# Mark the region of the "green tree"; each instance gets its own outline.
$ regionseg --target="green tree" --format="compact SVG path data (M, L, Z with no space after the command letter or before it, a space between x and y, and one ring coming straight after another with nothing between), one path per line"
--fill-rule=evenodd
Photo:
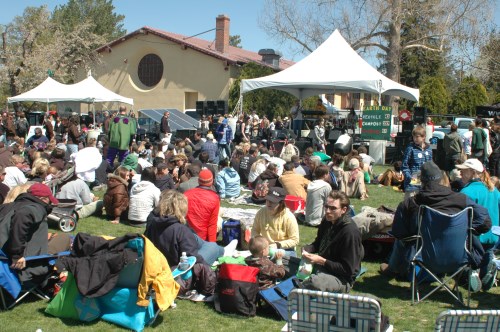
M282 91L271 89L258 89L245 94L243 100L243 111L248 114L251 110L255 110L260 115L265 115L271 119L278 115L284 116L288 115L290 109L294 103L295 97L292 95ZM229 95L229 106L231 110L235 108L240 96L240 90L241 80L255 78L270 75L275 72L272 68L259 65L255 63L247 63L242 68L239 77L231 84Z
M125 16L114 13L115 8L112 0L69 0L66 4L58 6L54 10L52 20L56 24L65 32L69 33L76 30L76 27L85 22L92 25L91 32L97 35L103 36L107 42L118 38L124 35L126 31L123 27L123 21Z
M4 63L0 70L0 83L3 92L6 88L10 97L30 89L41 83L48 75L48 70L52 71L56 80L65 83L69 83L74 81L76 70L81 67L88 68L90 64L98 60L95 49L106 42L102 36L92 33L93 26L88 23L84 22L74 26L74 30L66 32L62 30L50 20L50 14L45 5L41 7L27 7L24 11L22 16L17 16L6 28L5 34L2 35L2 56Z
M241 36L239 35L230 35L229 40L229 45L232 46L240 48L242 48L241 41Z
M443 78L429 76L422 79L422 83L420 86L420 105L427 108L434 114L447 114L448 105L450 99L449 94L446 88L446 84Z
M488 101L488 97L485 86L477 79L471 76L468 76L461 82L455 94L453 95L451 107L451 113L457 114L461 114L469 116L475 116L475 107L481 105L485 105Z
M493 31L486 42L481 49L480 55L475 65L477 75L488 90L490 97L490 102L493 103L498 102L498 95L500 95L500 32Z

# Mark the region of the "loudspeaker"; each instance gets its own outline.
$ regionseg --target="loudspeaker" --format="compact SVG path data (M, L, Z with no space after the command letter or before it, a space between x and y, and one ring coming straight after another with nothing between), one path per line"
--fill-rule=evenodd
M414 110L413 119L414 123L419 124L425 124L426 122L427 115L428 111L427 108L423 107L415 107Z
M217 109L215 101L206 101L206 105L207 111L208 114L213 115L217 114Z
M310 140L309 140L302 139L295 142L295 146L299 149L300 155L301 156L303 155L305 151L308 147L312 146L312 144Z
M338 139L341 134L342 136L342 130L339 128L332 128L329 132L328 136L328 140L333 142L330 143L333 143Z
M196 112L200 115L205 115L205 105L204 101L197 101L196 104Z
M405 136L411 136L414 126L414 122L412 121L403 121L402 124L402 132L401 134Z
M224 100L217 100L216 105L217 109L217 113L221 115L225 115L226 111L226 101Z

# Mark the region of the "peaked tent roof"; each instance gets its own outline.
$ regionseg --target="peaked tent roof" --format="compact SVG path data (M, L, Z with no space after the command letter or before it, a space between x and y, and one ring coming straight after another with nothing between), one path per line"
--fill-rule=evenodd
M47 79L36 87L26 92L16 96L8 98L8 103L18 102L23 101L32 101L49 103L50 102L61 101L54 99L54 93L60 96L64 96L68 93L69 89L67 88L70 86L61 83L55 80L48 76Z
M333 90L337 92L366 92L398 96L411 100L418 101L419 97L419 90L407 87L384 76L364 60L347 42L336 29L331 36L309 55L289 68L275 74L259 78L242 80L241 93L243 94L256 89L267 88L276 89L288 92L300 99Z
M129 98L123 97L109 90L96 81L93 77L89 76L85 79L75 84L70 84L68 85L60 83L49 77L43 82L35 88L17 96L8 98L8 103L27 101L45 102L46 103L64 101L74 101L86 103L101 102L120 102L133 105L133 99Z

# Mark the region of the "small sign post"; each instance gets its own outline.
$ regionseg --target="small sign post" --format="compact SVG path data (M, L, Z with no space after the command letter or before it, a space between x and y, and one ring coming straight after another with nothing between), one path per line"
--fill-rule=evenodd
M361 138L364 140L383 140L387 141L391 139L390 134L391 130L392 112L392 107L388 106L367 106L362 115L362 121L363 125L362 127Z

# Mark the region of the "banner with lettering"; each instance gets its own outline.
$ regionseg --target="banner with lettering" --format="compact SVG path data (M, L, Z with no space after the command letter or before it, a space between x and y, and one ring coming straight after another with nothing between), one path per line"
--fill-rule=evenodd
M362 115L362 127L361 138L364 140L390 140L391 125L392 117L392 107L388 106L367 106Z

